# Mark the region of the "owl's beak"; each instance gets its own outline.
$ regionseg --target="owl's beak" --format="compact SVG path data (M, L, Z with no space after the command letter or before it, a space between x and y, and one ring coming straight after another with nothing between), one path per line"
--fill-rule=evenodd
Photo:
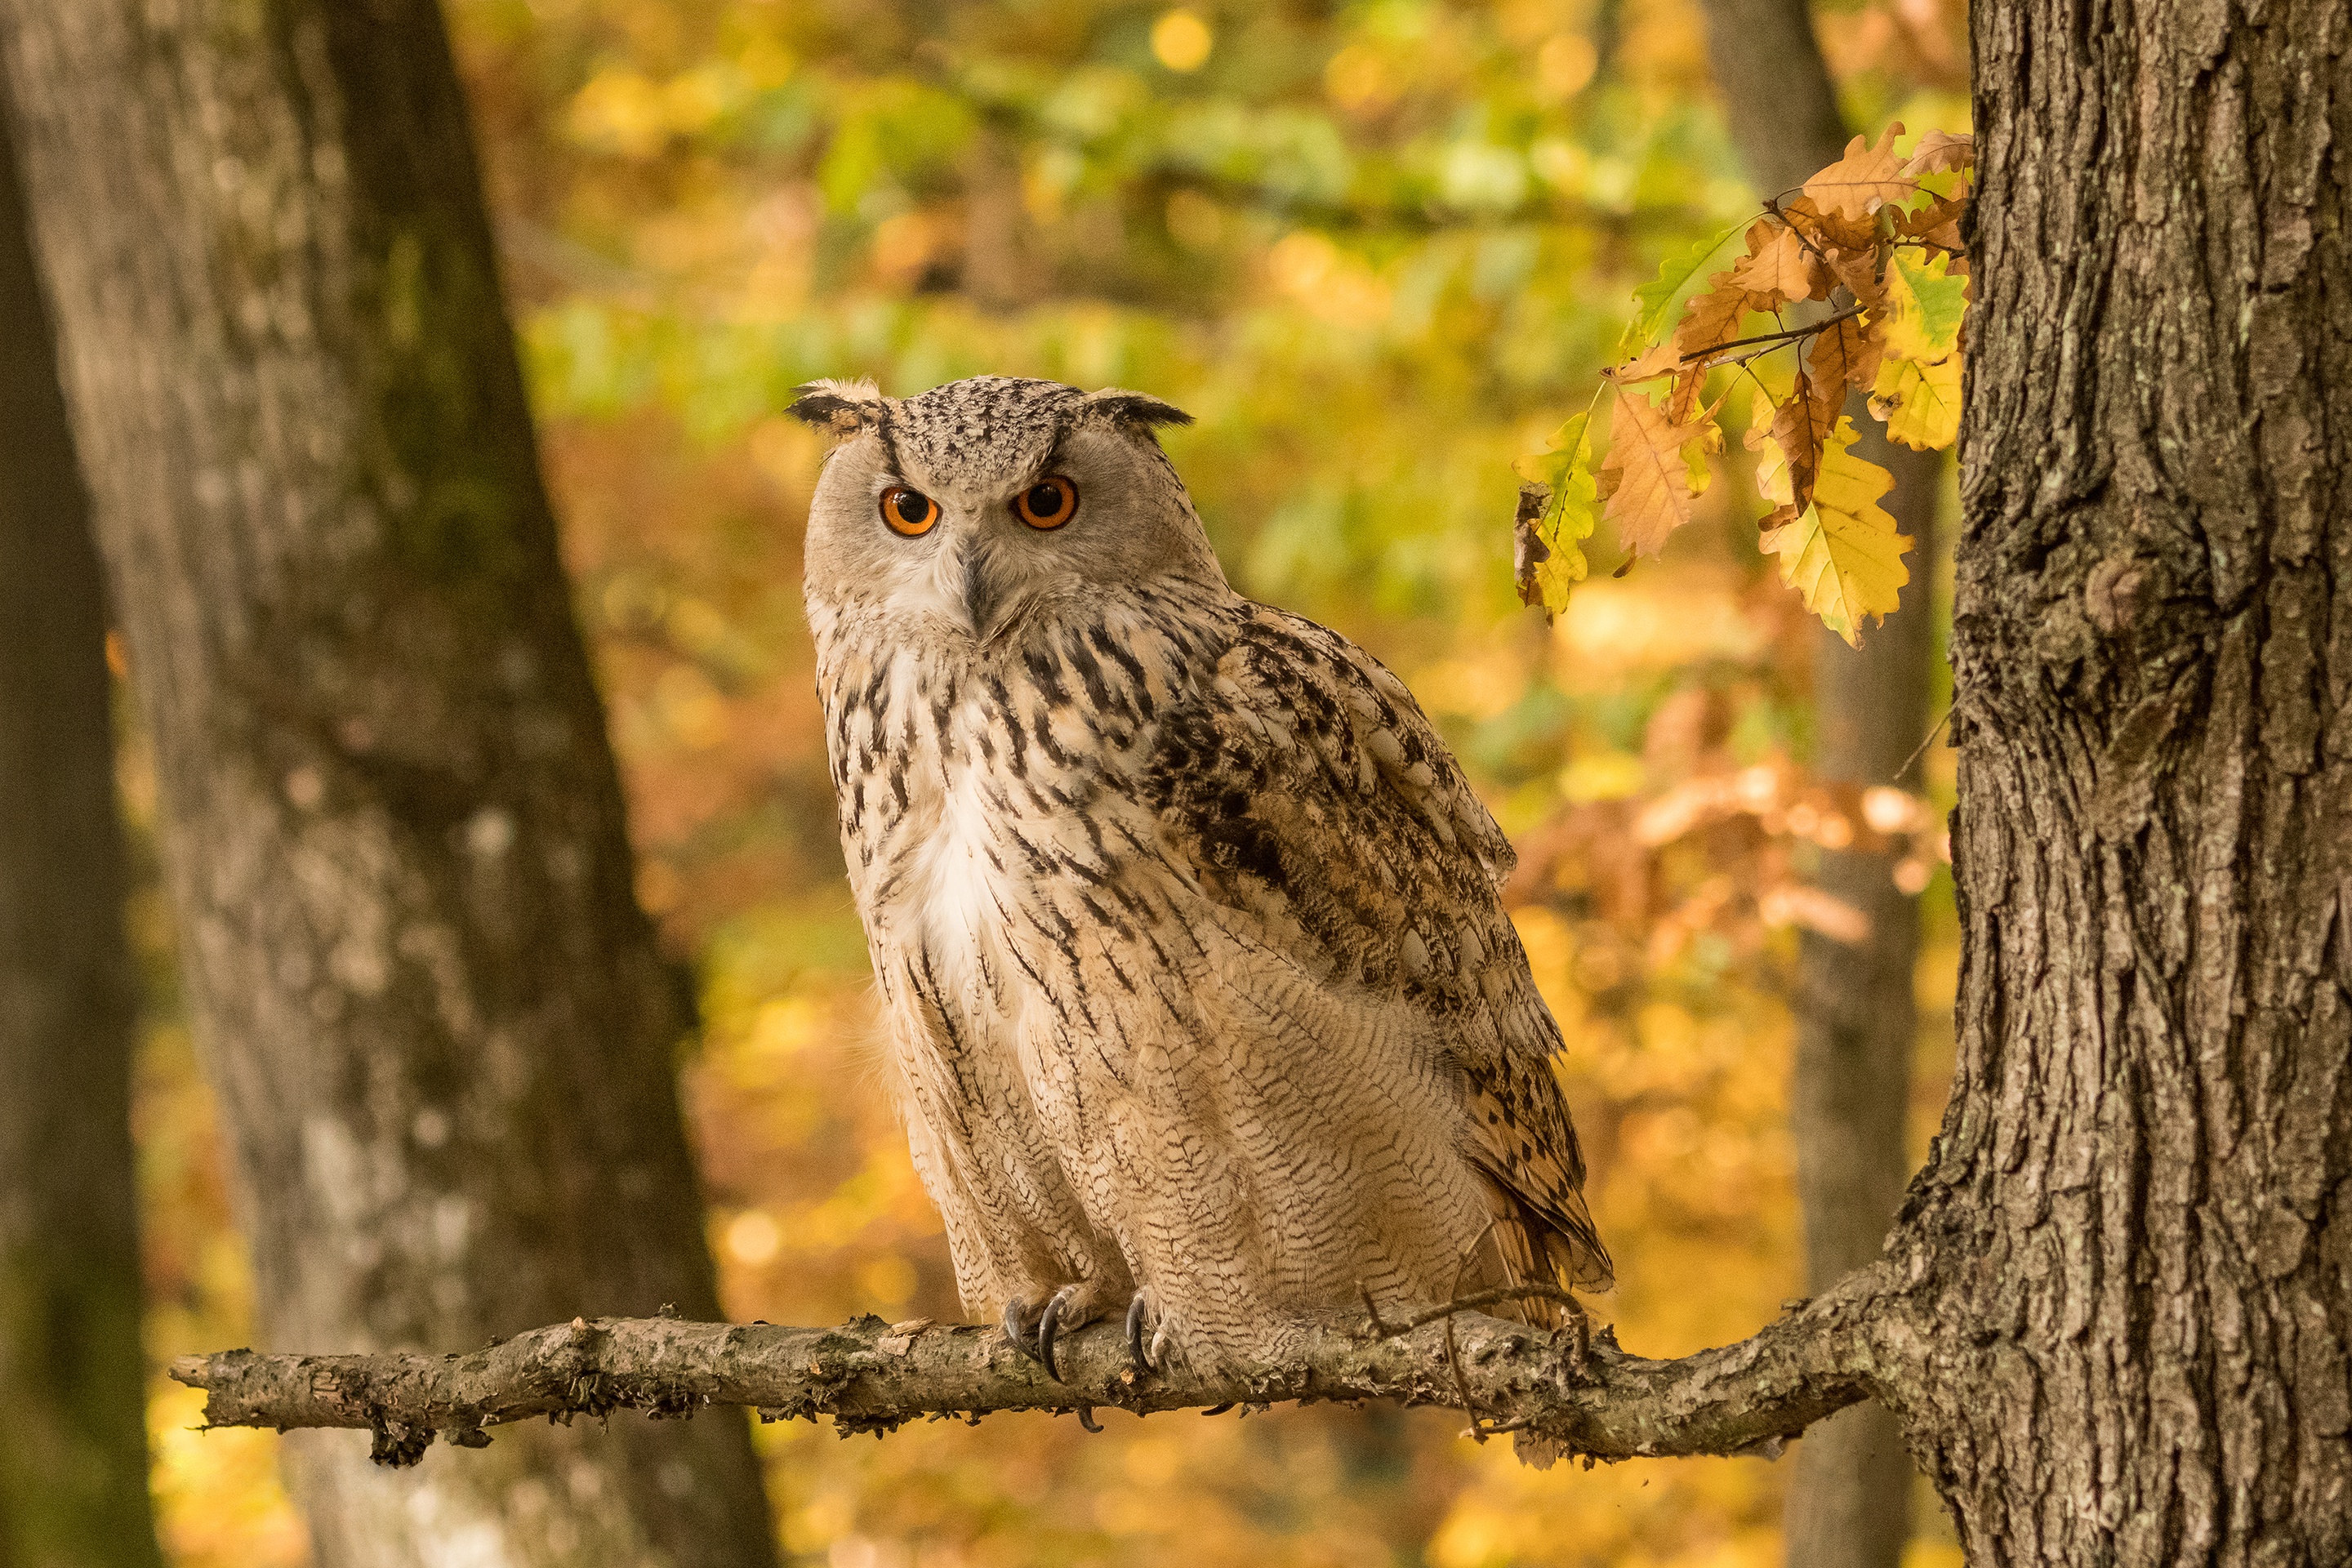
M975 540L965 543L961 553L961 599L967 628L974 640L984 643L992 638L1008 602L1007 588L986 542Z

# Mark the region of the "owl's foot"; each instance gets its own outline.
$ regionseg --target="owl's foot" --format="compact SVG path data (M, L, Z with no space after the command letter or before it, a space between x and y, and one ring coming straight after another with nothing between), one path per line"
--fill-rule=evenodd
M1062 1331L1080 1326L1091 1316L1074 1305L1083 1287L1070 1284L1056 1291L1035 1319L1034 1328L1030 1325L1028 1302L1017 1298L1007 1300L1003 1320L1003 1331L1016 1351L1039 1363L1050 1377L1061 1381L1055 1360L1055 1340Z

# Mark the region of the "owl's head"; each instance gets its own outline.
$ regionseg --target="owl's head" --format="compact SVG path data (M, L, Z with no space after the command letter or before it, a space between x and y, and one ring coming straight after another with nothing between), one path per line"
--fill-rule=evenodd
M815 382L803 388L790 412L841 438L828 458L813 500L803 559L811 603L834 607L857 601L930 622L985 643L1029 616L1087 602L1108 590L1173 578L1223 586L1223 577L1189 498L1152 433L1156 425L1190 423L1190 416L1143 394L1116 390L1089 394L1053 382L986 376L948 384L907 400L883 397L870 383Z

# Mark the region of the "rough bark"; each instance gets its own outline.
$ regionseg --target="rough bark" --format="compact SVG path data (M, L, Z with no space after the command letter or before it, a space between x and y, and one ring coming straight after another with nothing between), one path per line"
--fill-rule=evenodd
M1964 939L1955 1094L1931 1168L1911 1191L1898 1265L1918 1271L1922 1369L1899 1398L1911 1444L1949 1501L1974 1563L2326 1564L2352 1553L2352 355L2346 149L2352 148L2352 74L2345 5L2017 0L1974 10L1979 185L1954 641L1960 797L1953 842Z
M129 1109L136 1001L122 921L125 876L115 801L102 580L32 256L16 161L0 110L0 428L6 431L6 460L0 463L0 1563L72 1568L152 1568L160 1562L149 1503L140 1325L141 1283Z
M713 1281L674 1089L672 1056L691 1025L686 994L634 901L618 783L556 551L456 77L433 2L5 0L0 24L41 262L54 296L66 386L142 707L157 746L167 882L181 927L193 1016L233 1151L265 1342L452 1351L577 1312L716 1314ZM774 1553L758 1475L740 1418L656 1426L630 1419L610 1442L542 1429L501 1441L480 1461L392 1477L331 1439L291 1445L296 1481L325 1568L436 1562L462 1541L472 1563L767 1564Z
M862 1319L834 1330L609 1320L551 1327L466 1356L259 1356L242 1351L176 1362L173 1376L208 1392L208 1421L219 1425L372 1428L380 1463L412 1464L436 1436L466 1447L486 1441L484 1427L546 1415L551 1421L632 1407L683 1416L711 1404L757 1406L763 1419L830 1416L843 1433L882 1432L912 1419L1006 1411L1123 1408L1140 1414L1249 1402L1387 1399L1473 1410L1482 1435L1524 1433L1542 1463L1563 1452L1605 1458L1692 1454L1777 1453L1780 1441L1862 1395L1876 1368L1874 1317L1888 1301L1876 1277L1864 1275L1738 1344L1665 1363L1624 1354L1606 1335L1588 1344L1570 1331L1546 1331L1467 1311L1402 1325L1336 1322L1311 1334L1299 1362L1246 1375L1205 1379L1177 1366L1138 1376L1118 1324L1096 1324L1059 1346L1056 1382L995 1329Z
M1815 884L1868 919L1870 937L1857 945L1810 931L1801 941L1790 1107L1809 1289L1820 1290L1879 1257L1909 1172L1906 1126L1917 1017L1913 983L1918 947L1917 901L1895 887L1891 855L1824 851ZM1915 758L1927 731L1933 630L1927 611L1943 459L1888 443L1857 395L1849 402L1861 456L1887 468L1896 482L1883 504L1915 542L1900 609L1854 649L1824 630L1813 637L1814 771L1822 780L1862 786L1917 784ZM1805 0L1705 0L1711 66L1736 142L1755 183L1767 195L1787 192L1841 156L1850 134ZM1797 1453L1784 1517L1786 1561L1810 1568L1895 1568L1908 1537L1913 1470L1891 1412L1874 1405L1848 1410L1811 1433Z

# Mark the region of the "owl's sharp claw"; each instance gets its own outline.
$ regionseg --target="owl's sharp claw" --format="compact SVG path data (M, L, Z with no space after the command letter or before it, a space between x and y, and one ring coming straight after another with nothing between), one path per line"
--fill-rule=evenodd
M1007 1300L1003 1318L1003 1331L1015 1351L1033 1360L1045 1362L1050 1373L1051 1363L1049 1356L1041 1356L1037 1347L1032 1341L1025 1321L1028 1316L1028 1306L1024 1300L1016 1298Z
M1072 1292L1069 1288L1055 1294L1046 1305L1037 1326L1037 1356L1048 1376L1059 1382L1061 1378L1055 1363L1055 1345L1063 1310Z
M1135 1373L1139 1380L1154 1373L1158 1370L1145 1344L1143 1331L1147 1309L1146 1296L1139 1291L1131 1300L1125 1321L1126 1338Z

